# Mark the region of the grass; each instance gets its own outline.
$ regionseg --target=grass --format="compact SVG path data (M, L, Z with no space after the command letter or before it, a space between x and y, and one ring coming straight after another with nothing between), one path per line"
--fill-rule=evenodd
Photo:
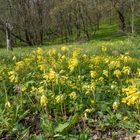
M47 139L90 140L98 138L99 139L125 139L123 138L131 139L138 136L138 129L140 132L139 117L140 119L139 108L135 105L130 106L121 103L123 97L127 97L126 94L118 95L121 92L122 88L132 88L131 85L138 85L137 89L139 92L139 86L136 80L137 78L139 82L139 77L137 75L137 70L140 69L140 36L120 36L117 32L117 25L108 26L108 24L102 24L99 31L93 36L93 40L84 43L78 42L53 45L36 46L32 47L22 47L14 48L14 51L8 51L4 48L0 49L0 139L28 139L43 140ZM124 68L128 68L127 73L131 69L130 75L120 77L120 78L115 77L114 72L118 73L118 68L122 72ZM61 81L55 83L53 78L54 74L58 74L63 75ZM96 89L94 95L90 96L88 86L94 89L92 83L96 84ZM17 73L19 79L18 83L14 82L10 78L15 80L16 76L8 73L12 71ZM105 64L108 58L110 62L116 63L110 71L109 66ZM108 78L103 75L103 70L108 71L108 68L110 73ZM44 72L49 75L50 79L44 80L43 76ZM70 68L73 69L73 65L79 65L74 70L74 72L70 72ZM60 50L63 48L69 49L68 54ZM72 89L74 89L79 98L75 101L75 94ZM132 58L127 62L125 62L125 57ZM121 67L117 68L116 66L118 62L121 63ZM62 82L64 77L68 77L63 84ZM29 64L24 60L32 60ZM63 96L65 101L61 104L61 97L63 100ZM73 51L80 49L80 53ZM43 69L44 65L46 66L44 71L38 69ZM85 89L81 89L82 85L86 87ZM37 49L40 46L43 50ZM84 78L79 79L79 75ZM88 95L83 95L86 91ZM55 48L56 54L53 54ZM42 91L45 96L42 97ZM40 94L36 94L37 90ZM47 103L47 107L43 105ZM65 70L64 75L62 70ZM24 89L22 92L19 90ZM17 63L19 62L25 62L23 63ZM96 78L96 72L98 76ZM32 53L34 51L37 53Z
M31 54L32 51L37 49L38 46L31 48L30 47L24 48L15 48L13 52L8 52L4 49L0 49L0 62L1 66L0 70L2 78L3 79L0 83L0 91L1 95L0 104L0 138L19 139L77 139L86 140L91 139L97 137L101 139L111 139L137 136L137 132L140 128L139 123L139 118L137 108L130 106L124 105L120 103L120 107L117 111L112 109L112 105L114 101L121 102L122 97L118 97L118 89L110 89L111 84L116 84L117 88L122 88L122 83L126 86L129 86L122 82L126 79L128 80L136 77L136 72L139 67L140 69L140 46L139 37L125 37L121 38L114 37L110 40L106 39L99 40L99 38L105 38L105 35L100 35L94 40L84 43L77 43L56 45L42 46L41 47L46 53L40 61L38 62L35 58L30 65L23 67L19 65L18 70L19 68L18 74L21 79L18 84L13 83L8 80L8 71L15 71L17 66L16 62L23 61L25 57L33 59L35 55ZM121 83L111 74L110 79L104 81L104 83L98 82L101 77L94 79L97 83L97 90L95 95L96 103L92 110L94 112L87 116L90 118L88 120L84 119L83 113L86 108L90 106L89 102L90 96L87 98L86 96L82 97L81 100L75 101L68 100L64 103L69 103L70 107L62 105L60 106L54 103L54 102L48 94L50 94L51 90L46 94L45 94L50 102L48 106L49 113L48 115L46 109L41 108L39 103L40 95L35 96L29 93L31 89L31 86L35 84L38 89L42 81L41 80L42 72L38 71L38 64L42 64L43 60L44 59L49 61L44 62L46 66L54 69L53 66L54 59L62 67L66 69L70 79L76 84L78 80L77 78L78 74L82 74L87 78L83 80L83 84L89 81L89 74L88 69L90 58L97 60L98 56L101 64L94 64L96 69L97 73L103 77L102 71L107 69L105 65L105 59L108 58L112 61L118 61L122 55L126 55L127 52L133 60L127 63L123 62L122 65L126 65L130 67L132 71L131 75L122 78ZM59 59L59 54L63 53L59 50L64 47L69 49L69 54L66 58L66 61L69 61L72 57L73 50L77 48L81 48L81 53L76 57L80 57L79 61L80 72L77 68L74 73L70 73L64 63L60 63L61 59ZM17 85L22 87L26 85L27 91L20 95L20 93L17 93ZM53 52L54 47L58 53L49 57L47 56L50 50ZM13 107L8 109L6 107L8 106L5 102L8 98ZM38 73L40 77L33 79L33 73ZM71 92L71 87L67 86L67 90L63 89L67 93ZM55 87L57 92L56 94L61 91L56 83ZM86 53L88 57L88 61L82 59ZM76 106L80 109L77 111L73 110L73 106ZM122 121L123 116L127 118L126 121ZM64 109L67 113L67 118L65 118ZM12 60L15 55L16 60ZM105 52L101 49L106 48ZM82 79L79 84L82 84ZM46 84L51 84L51 81ZM106 34L108 36L110 31ZM65 110L66 107L70 109ZM52 63L51 66L48 62ZM57 97L57 103L58 101L58 95ZM59 73L60 70L56 71ZM27 80L25 83L25 79ZM55 112L53 115L53 111Z

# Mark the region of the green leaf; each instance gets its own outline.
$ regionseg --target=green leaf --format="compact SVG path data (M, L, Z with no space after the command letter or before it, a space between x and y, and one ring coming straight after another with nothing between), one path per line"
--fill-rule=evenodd
M59 132L60 133L64 131L70 124L71 123L67 122L63 124L59 124L57 128L56 126L55 132Z

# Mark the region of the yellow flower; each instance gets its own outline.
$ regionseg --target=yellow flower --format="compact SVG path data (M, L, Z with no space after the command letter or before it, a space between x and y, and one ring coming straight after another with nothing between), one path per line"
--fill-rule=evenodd
M66 46L62 46L64 47L61 47L61 51L64 52L68 51L69 50Z
M16 56L13 56L12 60L13 59L14 62L17 58L16 57Z
M95 71L90 71L91 78L96 78L97 76L97 72Z
M119 103L115 101L113 104L113 109L116 110L117 109L119 104L117 104Z
M58 73L63 74L65 73L65 70L61 69L63 70L59 70L61 71Z
M56 54L56 49L52 48L52 49L48 51L49 56L52 56Z
M92 112L92 109L86 109L85 112L90 113Z
M103 82L104 80L103 76L102 78L101 76L99 79L100 82Z
M78 59L75 57L71 58L68 62L68 66L69 64L68 68L71 70L69 71L72 71L76 68L74 67L77 67L78 63Z
M114 74L114 77L115 75L118 79L121 75L121 71L119 70L115 70L113 74Z
M123 67L122 72L123 73L127 75L129 75L131 71L131 68L127 66L128 67Z
M70 98L75 100L77 97L76 92L73 92L69 94Z
M53 82L58 82L59 75L52 69L50 69L48 73L44 74L43 78L47 80L48 81L49 80Z
M11 107L11 105L9 101L8 100L5 104L5 107L8 109L12 108Z
M123 118L124 122L126 120L128 120L128 116L124 116Z
M10 82L15 83L19 82L18 81L18 77L16 72L15 71L11 71L9 72L8 73Z
M138 69L137 72L138 77L140 77L140 69Z
M103 46L101 49L102 49L102 52L106 52L107 50L107 48Z
M57 95L55 98L56 103L62 103L64 100L64 95Z
M45 64L41 64L37 66L39 67L38 68L42 71L46 70L45 69Z
M44 54L44 50L40 48L39 47L36 51L37 54L40 55Z
M140 96L139 83L135 82L134 81L133 85L130 86L126 88L123 88L123 92L128 96L122 99L123 104L124 103L127 103L127 105L135 105L133 104L137 105L138 104L140 100Z
M20 61L16 63L16 69L15 67L16 71L24 70L23 69L25 68L25 64L24 61Z
M42 95L40 101L40 105L43 106L47 106L48 102L48 100L46 96L44 95Z
M140 134L140 130L137 130L137 133Z
M26 91L26 89L27 89L24 85L21 89L22 92Z
M93 105L95 104L95 100L91 99L90 101L92 106Z
M126 101L127 103L126 98L122 98L122 103L126 103Z
M64 54L61 58L62 60L66 59L66 56Z
M107 70L103 70L103 76L104 74L107 78L108 76L108 71Z
M112 84L111 87L112 90L116 88L116 85Z
M109 66L110 69L116 68L120 68L120 61L111 61L108 66Z
M38 88L38 92L39 94L43 94L44 92L44 86L42 86Z

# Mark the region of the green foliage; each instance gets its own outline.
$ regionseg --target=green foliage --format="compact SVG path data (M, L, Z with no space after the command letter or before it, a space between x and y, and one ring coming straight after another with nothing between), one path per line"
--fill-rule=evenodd
M10 54L1 52L0 55L1 59L0 76L0 138L29 139L74 139L89 140L93 137L98 137L99 139L114 138L122 134L123 129L128 133L134 133L140 129L139 120L139 89L140 68L139 53L140 49L139 38L131 38L123 40L107 41L92 41L85 44L78 45L78 44L69 45L51 46L47 49L44 47L33 50L30 49L26 50L16 50Z

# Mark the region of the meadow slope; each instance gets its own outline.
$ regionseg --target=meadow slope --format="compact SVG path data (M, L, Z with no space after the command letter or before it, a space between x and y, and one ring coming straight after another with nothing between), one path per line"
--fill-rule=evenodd
M138 138L140 133L140 38L129 37L127 38L108 41L92 41L85 43L76 43L65 45L42 46L33 48L15 48L13 52L8 52L4 49L0 49L0 139L33 139L38 140L53 139L84 140L105 139Z

